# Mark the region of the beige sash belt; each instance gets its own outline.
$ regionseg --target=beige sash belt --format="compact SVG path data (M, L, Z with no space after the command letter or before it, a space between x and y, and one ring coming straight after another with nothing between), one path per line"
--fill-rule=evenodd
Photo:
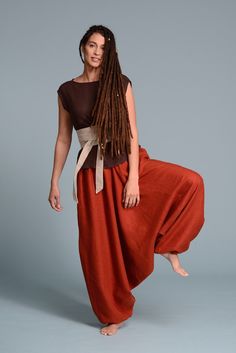
M101 155L100 147L98 143L98 139L96 131L96 126L91 126L77 130L76 131L78 136L79 142L82 148L82 150L78 160L77 163L74 174L73 189L73 198L78 204L77 193L77 175L88 155L94 145L98 145L96 163L96 193L97 193L103 189L103 174L104 162L104 158L100 159Z

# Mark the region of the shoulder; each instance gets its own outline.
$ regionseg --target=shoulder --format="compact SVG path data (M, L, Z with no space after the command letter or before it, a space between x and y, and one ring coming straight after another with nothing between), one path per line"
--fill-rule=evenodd
M67 80L67 81L62 82L57 89L57 92L62 102L62 104L65 110L68 110L66 111L70 112L70 94L71 80Z
M124 83L125 90L126 92L129 83L130 83L132 87L132 82L130 78L126 75L122 73L121 75L123 83Z
M68 88L71 86L71 80L66 80L68 81L65 81L59 84L57 91L58 93L58 91L65 92L67 89Z
M128 85L129 81L132 85L131 79L126 75L122 73L121 76L125 83L126 82Z

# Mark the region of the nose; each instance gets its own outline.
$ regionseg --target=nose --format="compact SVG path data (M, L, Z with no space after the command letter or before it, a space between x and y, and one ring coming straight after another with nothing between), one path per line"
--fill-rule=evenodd
M101 52L99 48L95 48L95 52L94 53L98 56L102 55L101 54Z

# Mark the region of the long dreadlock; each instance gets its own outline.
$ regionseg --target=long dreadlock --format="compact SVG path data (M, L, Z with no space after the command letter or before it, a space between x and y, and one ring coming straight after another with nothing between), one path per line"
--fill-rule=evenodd
M122 79L122 73L116 49L115 37L111 30L104 26L100 25L94 25L89 28L80 41L79 49L80 57L84 63L81 52L81 45L85 46L91 35L96 32L104 36L105 40L105 45L99 77L99 84L96 101L92 111L92 121L91 125L95 125L97 129L98 140L101 150L101 155L104 156L108 138L111 142L111 157L117 156L125 152L127 153L131 153L131 144L130 137L133 137L129 119L125 90Z

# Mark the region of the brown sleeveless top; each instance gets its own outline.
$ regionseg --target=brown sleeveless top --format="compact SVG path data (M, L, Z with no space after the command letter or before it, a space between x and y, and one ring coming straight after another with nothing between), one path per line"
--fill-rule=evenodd
M98 89L99 81L85 82L76 82L72 79L61 84L58 89L57 92L61 99L64 109L68 111L72 120L73 126L75 130L76 130L90 126L92 122L91 113L96 100L97 93ZM104 159L104 168L110 168L116 165L128 160L128 156L126 152L116 157L112 158L111 153L111 142L107 142ZM81 168L83 169L88 168L96 168L96 161L98 145L94 145L92 148L84 163ZM122 74L122 78L126 92L129 81L132 86L132 83L126 75ZM77 161L82 151L82 147L78 153L77 157Z

